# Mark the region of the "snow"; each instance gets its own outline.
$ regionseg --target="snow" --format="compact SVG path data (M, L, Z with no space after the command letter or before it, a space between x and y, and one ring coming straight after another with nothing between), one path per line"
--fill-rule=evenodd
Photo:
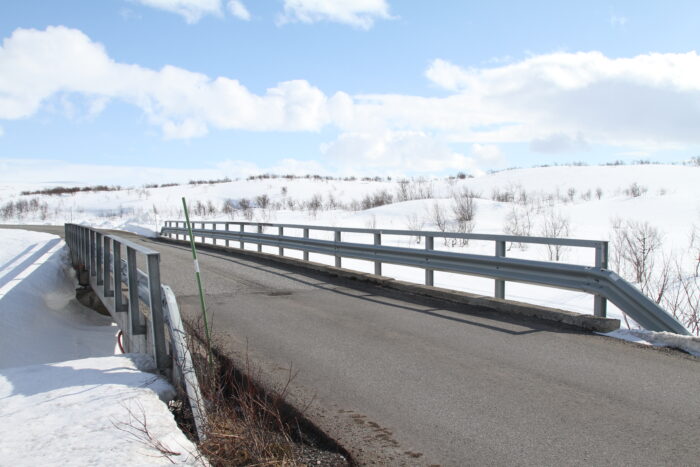
M34 186L6 184L0 186L0 205L12 201L36 199L47 206L43 216L36 212L23 217L7 217L1 222L61 224L65 222L85 223L95 227L121 229L145 235L155 235L166 219L184 219L181 198L186 196L193 221L246 221L372 228L438 230L430 214L436 204L452 217L452 193L467 188L478 194L475 233L503 234L507 214L518 204L494 200L494 192L524 193L534 214L531 235L540 235L545 212L555 210L570 220L569 237L611 241L612 220L616 218L648 222L660 231L663 241L662 255L677 258L686 270L691 269L693 257L687 254L693 225L700 226L700 168L694 166L649 164L611 166L559 166L509 170L473 178L460 179L430 178L410 180L410 188L423 193L427 198L397 202L398 180L329 180L321 178L260 178L212 184L187 184L156 188L131 188L118 191L86 192L60 196L20 195L21 190L46 188L46 184ZM592 313L593 299L589 294L508 282L506 286L506 298L584 313ZM478 294L493 295L494 280L437 272L434 285ZM239 212L228 216L220 211L225 200L246 198L254 202L256 197L264 194L278 207L266 209L255 208L249 220ZM509 257L547 261L547 248L542 245L530 245L522 249L514 245L506 251ZM468 247L446 246L436 238L436 249L490 255L495 251L493 242L470 241ZM566 247L562 262L594 266L593 249ZM384 264L383 274L407 281L422 282L423 270ZM394 196L394 203L369 209L357 209L357 205L366 197L384 190ZM422 248L415 239L385 236L381 241L387 245ZM373 265L365 261L346 259L342 265L366 272L373 272ZM314 212L298 205L320 195L324 208ZM624 320L621 311L609 304L608 315L623 320L622 326L637 327L634 322ZM217 213L198 215L194 208L197 203L215 206ZM371 236L344 234L344 240L372 243ZM328 207L332 199L350 206L354 201L356 209L343 209ZM311 254L311 260L332 264L333 258ZM635 183L640 188L641 196L633 197L628 192ZM312 232L312 238L331 238L332 233ZM287 255L301 257L301 252L287 251ZM276 248L264 248L269 252L276 252ZM289 229L289 234L302 235Z
M173 389L165 380L152 374L153 364L149 357L138 353L118 356L91 358L55 363L11 368L0 371L0 457L5 465L19 466L52 465L156 465L176 463L183 465L195 463L194 446L177 428L164 402L174 397ZM154 444L159 443L173 454L166 457ZM138 431L143 421L149 434Z
M601 335L607 336L645 345L676 348L695 356L700 357L700 337L690 336L682 336L674 333L664 332L659 332L637 329L622 329Z
M18 230L0 229L0 243L8 246L0 254L0 368L73 360L78 358L113 355L117 329L110 319L82 306L75 298L75 286L70 276L74 272L66 265L66 244L58 237L48 234Z
M0 229L0 340L0 457L3 465L125 465L196 464L195 447L180 431L165 403L175 395L172 386L153 372L154 366L149 357L142 355L114 355L116 329L110 319L80 305L75 298L75 282L67 262L65 244L56 236L28 231ZM177 453L165 458L155 445ZM137 429L145 422L148 436Z

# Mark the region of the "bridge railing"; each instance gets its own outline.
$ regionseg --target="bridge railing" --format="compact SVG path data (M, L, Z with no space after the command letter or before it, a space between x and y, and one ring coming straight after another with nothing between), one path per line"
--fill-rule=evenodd
M121 331L124 350L128 353L144 353L152 356L159 371L184 392L187 396L199 437L203 435L204 413L200 406L202 399L191 356L186 343L186 335L175 296L171 289L160 282L160 256L158 252L115 235L110 235L89 227L73 224L65 224L65 239L70 249L72 265L85 276L81 283L90 286L100 299ZM145 270L139 269L139 263L145 264Z
M227 248L235 241L242 250L246 243L256 244L259 252L266 246L278 247L278 255L284 255L285 248L302 251L304 261L309 261L309 252L334 256L336 267L342 267L342 257L374 261L374 273L381 276L383 263L418 267L425 269L425 284L433 286L435 270L491 278L495 280L494 297L505 299L505 282L512 281L586 292L594 295L594 315L605 317L608 299L647 330L669 331L681 334L691 334L682 324L633 286L608 269L608 242L602 241L576 239L401 230L352 228L308 225L243 222L198 222L193 222L193 236L201 241L210 240L215 244L221 240ZM507 242L590 248L594 251L594 266L586 266L510 258L506 257ZM459 253L435 250L435 238L492 241L494 245L494 256ZM382 245L382 237L388 236L424 237L424 249ZM184 221L170 220L165 222L160 235L181 240L189 240L189 235ZM343 233L370 234L374 237L371 244L343 241ZM333 241L311 238L313 231L333 232Z

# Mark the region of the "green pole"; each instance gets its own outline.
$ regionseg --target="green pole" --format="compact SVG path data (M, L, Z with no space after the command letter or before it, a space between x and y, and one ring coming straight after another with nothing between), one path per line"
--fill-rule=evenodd
M210 333L206 311L205 299L202 285L201 276L192 229L185 197L182 197L182 200L190 241L194 264L195 272L199 294L201 310L205 328L205 332L208 350L208 355L209 365L211 369L213 363L212 358L211 342Z

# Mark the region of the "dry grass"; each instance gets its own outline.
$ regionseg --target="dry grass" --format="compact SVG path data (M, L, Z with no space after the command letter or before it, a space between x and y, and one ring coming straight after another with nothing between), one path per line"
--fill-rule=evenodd
M201 340L195 337L190 337L194 362L207 410L206 437L198 445L199 451L212 466L303 466L308 465L345 466L350 465L342 455L322 449L307 443L313 436L303 432L300 421L300 414L290 414L284 399L295 374L290 369L286 385L275 392L267 392L255 383L259 376L246 357L244 368L239 371L227 357L219 350L214 335L214 366L209 366L205 348ZM203 336L201 323L187 322L189 336Z

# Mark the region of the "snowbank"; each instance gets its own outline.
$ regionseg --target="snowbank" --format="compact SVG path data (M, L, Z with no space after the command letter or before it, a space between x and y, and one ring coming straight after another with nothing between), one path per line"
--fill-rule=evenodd
M109 317L102 316L80 304L75 298L75 286L71 276L72 270L66 261L67 248L62 240L54 235L18 230L0 230L0 244L8 246L0 251L0 368L72 360L79 358L114 355L116 329Z
M692 355L700 357L700 337L690 336L684 336L667 332L657 332L645 330L631 329L621 329L613 332L602 334L607 336L625 340L641 344L680 349Z
M64 242L56 236L28 231L0 229L0 340L0 464L13 466L58 465L123 465L196 464L195 447L181 432L164 402L174 397L174 390L168 382L153 373L154 365L150 357L143 355L114 355L116 328L110 319L82 306L75 298L75 282L66 258L67 250Z
M51 465L126 465L195 464L194 446L176 427L172 416L163 402L173 398L173 389L165 380L150 373L154 366L150 357L138 354L84 359L57 363L34 365L0 370L0 455L3 465L22 466Z

